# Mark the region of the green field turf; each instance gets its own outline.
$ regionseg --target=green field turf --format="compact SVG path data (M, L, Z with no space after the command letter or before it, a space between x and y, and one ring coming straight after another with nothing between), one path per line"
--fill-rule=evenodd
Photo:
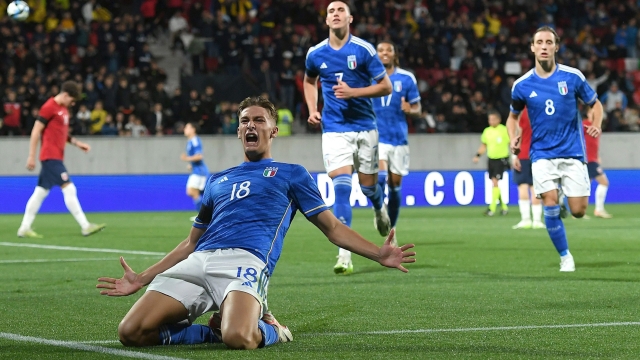
M0 215L0 259L0 359L112 359L129 357L156 359L416 359L420 358L501 359L624 359L640 359L640 205L607 206L614 219L565 220L570 246L578 270L574 273L559 273L559 258L544 230L510 230L520 217L515 206L507 217L484 218L477 207L403 209L398 227L399 243L415 242L418 262L408 265L409 274L385 268L360 257L354 257L355 274L343 278L332 274L337 249L300 215L296 217L269 288L269 306L280 322L290 327L295 341L254 351L229 351L221 345L182 346L127 349L116 342L118 323L141 293L125 298L103 298L94 287L99 276L122 276L117 253L14 247L5 243L29 243L61 246L168 252L190 231L189 213L139 213L89 214L89 220L108 223L107 230L85 239L70 214L38 215L35 230L45 235L45 239L19 239L15 236L21 217ZM373 228L371 210L355 210L353 227L372 241L383 242ZM135 271L141 271L159 259L158 255L130 254L124 256ZM65 341L64 346L87 346L91 351L44 344L42 339ZM34 337L37 342L21 341L9 334ZM119 355L94 351L125 351ZM560 327L523 328L552 325ZM205 324L208 316L198 320Z

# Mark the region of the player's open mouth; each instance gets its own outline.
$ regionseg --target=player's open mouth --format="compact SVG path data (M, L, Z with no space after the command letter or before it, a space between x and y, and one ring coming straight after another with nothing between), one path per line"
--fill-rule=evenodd
M251 144L253 145L257 144L258 140L258 135L254 133L247 133L245 136L245 141L247 144Z

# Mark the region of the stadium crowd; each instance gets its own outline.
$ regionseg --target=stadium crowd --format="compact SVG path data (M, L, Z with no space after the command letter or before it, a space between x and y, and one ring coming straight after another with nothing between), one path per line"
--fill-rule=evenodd
M219 99L213 86L207 86L203 92L179 88L170 94L166 90L166 73L158 67L147 42L164 32L169 34L169 47L190 59L194 77L204 73L241 73L306 127L307 110L303 100L304 61L308 48L323 40L329 34L324 19L328 0L222 0L38 1L29 1L33 13L28 22L19 24L5 18L0 21L0 90L3 98L1 135L27 135L34 122L38 108L50 95L57 93L61 81L74 79L83 84L83 98L74 106L73 134L91 134L135 136L181 133L181 125L188 121L200 122L204 134L234 134L236 126L235 110L237 105ZM637 1L547 0L538 2L522 0L495 1L479 0L350 0L353 16L352 33L374 44L383 39L394 41L400 56L401 66L415 73L422 97L423 116L410 121L410 131L421 133L481 132L486 125L487 110L497 109L505 119L509 108L511 86L519 76L533 66L529 46L531 33L541 25L555 27L563 40L557 61L580 69L600 96L606 111L604 131L640 131L640 75L638 59L640 7Z

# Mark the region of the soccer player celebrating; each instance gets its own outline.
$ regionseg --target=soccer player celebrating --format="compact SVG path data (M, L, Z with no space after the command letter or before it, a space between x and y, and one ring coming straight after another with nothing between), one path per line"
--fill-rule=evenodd
M596 179L598 184L595 191L595 205L594 216L607 219L613 217L604 208L605 201L609 185L609 182L607 177L600 165L599 146L599 138L588 136L587 132L592 122L589 118L583 119L583 127L586 141L587 165L588 173L590 180Z
M537 198L533 192L533 179L531 169L531 161L529 158L529 152L531 140L531 127L526 109L521 112L519 123L520 135L521 140L519 153L513 156L513 181L517 184L519 197L518 202L521 215L521 221L511 228L516 229L541 229L546 227L542 221L542 205L540 199ZM530 190L533 195L530 200ZM531 216L533 214L533 222Z
M377 53L382 62L393 85L393 92L387 96L372 100L379 131L379 163L378 182L383 190L388 180L388 210L391 228L395 228L399 214L401 201L401 185L402 177L408 175L409 163L408 128L405 116L418 117L421 113L420 95L417 86L417 81L412 73L398 67L399 63L398 57L395 51L395 46L390 42L384 41L377 45Z
M72 81L62 83L60 93L48 99L42 106L31 133L28 159L26 167L31 172L35 167L35 156L39 141L42 139L42 145L40 151L41 170L36 188L27 203L24 216L17 234L20 237L41 238L42 236L34 232L31 227L39 210L41 205L53 186L60 186L66 207L80 225L82 235L89 236L103 229L107 225L89 223L82 209L77 196L77 189L71 181L63 162L65 145L68 142L86 152L90 151L90 146L68 135L69 123L69 116L68 109L81 94L78 85Z
M496 210L498 200L501 205L501 215L508 215L508 209L507 204L502 200L499 185L499 180L502 179L503 174L509 167L509 136L505 125L501 124L501 116L497 111L493 110L488 112L488 122L490 126L485 128L481 136L481 144L477 151L476 155L473 159L474 164L478 162L481 155L487 152L488 162L488 173L492 183L492 199L489 207L485 212L485 216L493 216Z
M378 135L375 116L371 98L389 95L392 89L390 80L373 46L367 42L350 34L349 28L353 18L347 3L340 1L334 1L328 4L326 22L330 29L329 38L310 48L306 58L306 70L304 82L304 94L309 113L308 123L314 126L322 125L322 148L325 168L334 185L335 193L334 213L345 225L350 226L352 218L350 202L353 168L358 172L359 183L363 193L372 201L375 212L374 224L382 236L386 236L391 229L390 220L383 200L384 190L378 183ZM334 268L335 274L350 274L353 270L350 251L340 248L337 263ZM317 111L318 94L317 79L321 80L324 105L322 114Z
M184 134L188 140L186 148L186 153L181 153L181 160L190 163L188 166L192 172L188 179L186 187L186 194L193 199L193 202L197 211L200 209L202 199L201 194L205 187L206 181L209 175L209 171L203 160L203 156L202 143L200 139L197 135L198 129L198 124L190 122L184 126Z
M598 137L601 132L603 108L596 94L578 69L555 63L555 53L560 49L559 37L553 28L545 26L538 29L532 37L531 50L535 55L535 67L514 82L512 89L512 99L511 110L507 123L513 152L517 154L520 149L520 138L516 136L519 115L526 106L532 129L530 153L534 190L537 196L542 198L546 228L553 243L561 258L559 271L566 272L576 271L573 257L569 250L565 229L561 219L558 192L559 184L567 197L570 210L574 217L580 218L585 215L590 193L590 185L587 168L581 117L579 113L577 100L581 99L593 112L593 122L586 127L587 136Z
M292 333L265 312L268 283L281 253L285 236L297 210L319 228L332 243L392 268L407 271L402 264L413 262L415 253L407 251L414 245L398 247L392 243L393 229L381 248L376 246L345 225L328 210L313 179L303 166L276 162L271 157L271 144L278 133L276 108L267 99L259 98L246 98L239 106L239 127L237 132L244 149L245 162L212 176L207 182L202 206L188 237L160 261L138 275L120 258L125 271L123 278L99 278L98 288L102 288L101 295L124 296L132 294L149 284L147 290L132 307L118 327L119 340L126 346L141 346L178 344L223 343L234 349L253 349L292 340ZM221 314L210 317L210 326L191 324L195 319L206 312L218 310Z

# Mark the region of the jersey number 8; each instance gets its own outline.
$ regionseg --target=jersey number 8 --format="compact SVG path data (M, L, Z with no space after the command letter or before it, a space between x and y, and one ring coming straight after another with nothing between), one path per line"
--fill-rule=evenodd
M243 181L238 187L238 183L234 183L232 189L230 200L231 201L235 199L240 199L244 198L249 195L250 191L250 181Z
M552 116L555 112L554 104L552 100L550 99L549 99L545 101L545 113L550 116L551 114Z

